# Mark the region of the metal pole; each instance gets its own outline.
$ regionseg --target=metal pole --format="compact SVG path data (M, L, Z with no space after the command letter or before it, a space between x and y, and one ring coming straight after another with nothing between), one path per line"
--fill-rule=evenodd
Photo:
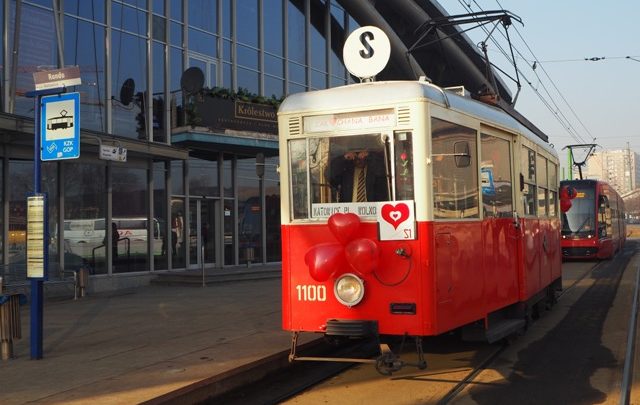
M31 297L30 316L31 332L30 337L31 355L31 359L41 359L43 356L43 279L31 278ZM38 94L34 99L35 103L34 114L35 118L34 123L35 130L34 143L34 192L36 195L40 193L41 175L40 146L41 141L40 108L42 96ZM45 242L45 249L47 245Z
M205 268L204 257L205 247L204 244L201 248L201 260L202 278L202 287L204 287L206 286L205 279Z

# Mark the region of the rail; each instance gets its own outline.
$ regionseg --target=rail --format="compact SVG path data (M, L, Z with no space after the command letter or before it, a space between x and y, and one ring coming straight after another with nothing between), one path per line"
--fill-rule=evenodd
M128 267L130 266L130 244L131 246L130 238L126 237L122 237L124 238L119 238L116 243L117 247L120 241L125 241L126 258L127 258L126 262ZM92 260L91 264L94 269L96 268L96 252L98 249L105 248L106 250L106 244L102 244L97 246L92 249Z

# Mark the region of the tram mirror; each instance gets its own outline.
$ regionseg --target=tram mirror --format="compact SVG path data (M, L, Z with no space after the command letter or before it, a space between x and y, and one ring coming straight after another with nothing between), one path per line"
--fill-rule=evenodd
M469 167L471 160L470 152L469 143L465 141L454 142L454 155L456 167L460 168Z
M259 178L263 177L265 173L265 157L263 153L258 153L256 156L256 173Z

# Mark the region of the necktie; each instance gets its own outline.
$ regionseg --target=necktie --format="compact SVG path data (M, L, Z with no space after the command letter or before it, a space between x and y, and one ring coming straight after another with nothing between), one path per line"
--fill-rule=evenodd
M363 202L367 201L366 194L365 168L361 168L358 173L357 180L357 190L356 197L357 197L356 201L359 202Z

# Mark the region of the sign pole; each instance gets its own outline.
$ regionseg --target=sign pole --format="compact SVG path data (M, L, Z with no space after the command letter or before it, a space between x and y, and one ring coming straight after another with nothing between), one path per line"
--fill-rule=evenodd
M43 355L43 278L32 278L31 283L30 332L31 359L42 359ZM41 142L40 107L42 95L36 93L35 100L35 115L34 160L34 194L40 194L41 190L41 171L40 148ZM46 275L48 264L44 262L44 271ZM48 247L48 243L44 243L44 249Z

